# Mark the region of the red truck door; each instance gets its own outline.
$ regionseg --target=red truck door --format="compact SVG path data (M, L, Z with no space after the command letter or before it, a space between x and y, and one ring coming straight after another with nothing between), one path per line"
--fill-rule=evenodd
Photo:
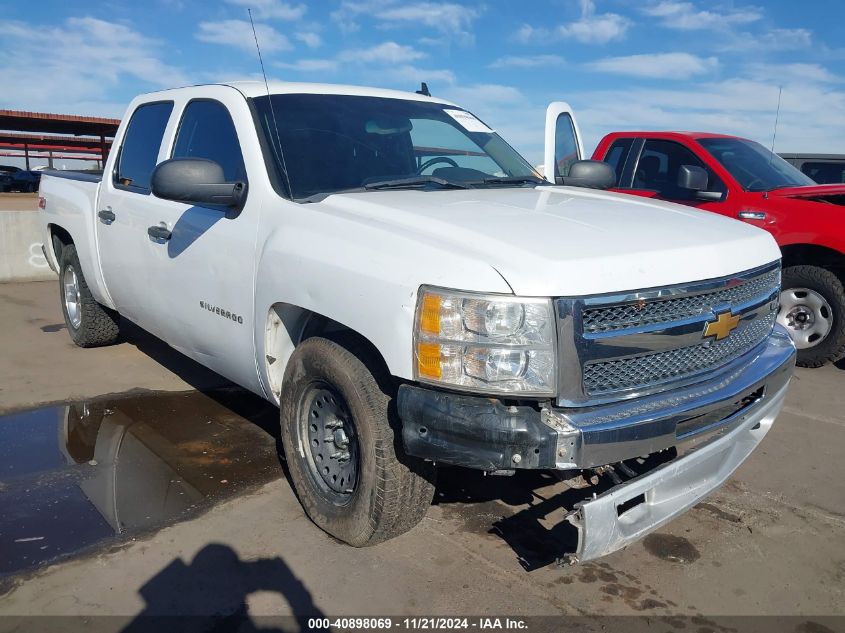
M728 203L728 188L724 181L701 159L689 148L677 141L665 139L626 137L619 137L612 142L601 159L610 164L618 174L616 191L674 202L724 214L730 216L732 205ZM682 165L704 169L707 174L707 187L702 190L687 189L678 183Z

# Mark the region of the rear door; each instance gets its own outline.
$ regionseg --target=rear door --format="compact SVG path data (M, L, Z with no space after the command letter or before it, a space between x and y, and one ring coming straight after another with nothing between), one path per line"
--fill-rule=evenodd
M164 133L174 107L174 101L161 101L141 104L134 110L118 147L113 173L104 173L97 204L96 237L103 275L108 292L120 313L155 334L159 334L157 323L149 311L154 290L150 274L153 255L147 233L151 208L162 203L150 193L150 177L159 159Z
M568 174L571 164L585 157L579 130L572 108L566 102L553 102L548 106L546 114L545 135L544 175L551 182L560 183L560 179Z

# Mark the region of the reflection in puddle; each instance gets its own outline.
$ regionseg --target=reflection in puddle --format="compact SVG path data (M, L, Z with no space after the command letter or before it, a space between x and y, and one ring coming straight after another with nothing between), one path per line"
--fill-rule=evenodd
M277 409L256 397L238 390L223 390L217 392L137 395L48 407L0 417L0 575L17 572L78 551L113 536L133 534L182 519L229 496L282 476L276 445Z

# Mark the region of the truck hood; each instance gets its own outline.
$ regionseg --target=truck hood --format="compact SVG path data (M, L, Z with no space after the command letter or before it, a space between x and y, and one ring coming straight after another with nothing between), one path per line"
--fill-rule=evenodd
M819 185L796 187L788 187L773 190L767 193L771 197L783 197L807 199L822 202L845 205L845 184L827 184L823 185Z
M419 261L419 271L448 269L463 257L488 262L505 280L516 294L530 296L572 296L651 288L725 276L766 264L781 257L777 245L767 232L738 221L674 204L651 201L635 196L568 187L549 186L533 188L502 188L438 191L380 191L332 195L314 205L324 212L342 215L440 248L444 262ZM404 251L400 256L413 258L416 254Z

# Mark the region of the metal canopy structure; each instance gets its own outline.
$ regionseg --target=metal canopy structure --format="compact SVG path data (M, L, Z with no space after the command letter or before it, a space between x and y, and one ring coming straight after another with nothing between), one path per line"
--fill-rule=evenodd
M93 160L103 163L108 155L112 140L120 123L119 119L72 115L6 110L0 110L0 156L23 156L29 170L31 157L47 158L50 167L54 158Z

